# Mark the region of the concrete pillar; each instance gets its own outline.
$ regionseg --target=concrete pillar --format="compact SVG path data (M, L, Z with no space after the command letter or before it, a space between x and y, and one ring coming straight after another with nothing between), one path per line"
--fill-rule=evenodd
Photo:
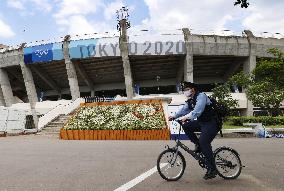
M121 31L119 39L119 45L123 63L124 73L125 82L127 97L127 99L132 99L134 95L133 80L132 76L130 63L129 60L129 56L128 43L126 19L121 19L119 25L120 23L120 29Z
M14 98L12 90L9 79L7 72L3 69L1 67L0 72L0 82L1 86L2 94L3 95L6 107L10 107L14 102Z
M65 62L68 78L72 100L75 100L80 97L80 93L79 88L77 76L75 67L70 58L69 52L70 36L68 35L66 36L65 36L63 44L63 51Z
M249 74L250 73L255 69L256 65L256 48L255 37L251 31L247 30L245 30L244 33L246 34L249 44L250 49L249 56L245 62L243 68L243 70L244 72ZM249 99L247 102L247 108L244 113L247 116L253 116L253 109L254 107L251 101Z
M1 86L0 88L0 106L5 106L5 102L2 90Z
M33 78L32 73L29 67L24 62L24 56L22 53L21 58L20 65L24 81L28 98L30 105L31 110L34 122L35 127L37 130L38 126L38 118L35 107L38 100L36 89ZM24 47L24 45L22 45L22 51Z
M91 90L91 97L95 97L95 90Z
M182 31L183 31L185 44L186 54L184 61L184 81L191 82L193 82L193 46L191 38L191 36L190 32L188 28L183 28Z

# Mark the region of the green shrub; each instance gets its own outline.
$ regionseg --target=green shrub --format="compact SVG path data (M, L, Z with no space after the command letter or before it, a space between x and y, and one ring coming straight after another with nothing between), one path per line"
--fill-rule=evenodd
M256 117L252 116L247 117L243 116L244 117L228 117L227 120L230 124L237 126L242 126L244 122L245 123L261 123L265 125L284 125L284 116L279 116L275 117L269 116L260 116Z

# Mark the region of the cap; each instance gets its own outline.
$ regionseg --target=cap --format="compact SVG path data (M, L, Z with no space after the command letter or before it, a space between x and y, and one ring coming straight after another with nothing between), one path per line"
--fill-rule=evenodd
M193 88L197 89L198 88L196 84L192 82L188 82L185 81L181 82L182 91L183 90L186 88Z

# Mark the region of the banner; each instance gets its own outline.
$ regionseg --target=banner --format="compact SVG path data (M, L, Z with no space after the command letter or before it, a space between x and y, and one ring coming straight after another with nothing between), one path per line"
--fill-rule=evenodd
M42 45L35 46L24 48L24 60L25 64L30 64L40 62L46 62L54 60L63 60L63 52L62 48L63 44L62 42L58 43L53 43Z
M86 58L91 57L93 56L96 49L97 39L89 39L85 40L81 40L71 41L69 45L69 54L71 59L74 58Z
M119 41L117 37L113 37L111 38L90 39L83 40L79 40L71 41L69 45L69 54L71 59L78 58L100 57L111 56L120 56L120 52L119 45L118 41Z

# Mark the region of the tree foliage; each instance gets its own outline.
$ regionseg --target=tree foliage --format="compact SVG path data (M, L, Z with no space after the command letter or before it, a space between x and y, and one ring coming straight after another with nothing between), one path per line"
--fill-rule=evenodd
M269 111L270 115L277 115L280 107L281 102L284 100L284 91L280 89L274 84L272 82L266 81L262 81L258 82L253 82L251 86L249 87L247 92L248 98L252 101L254 106L260 107L262 109L266 109Z
M283 53L276 49L269 49L267 52L271 54L275 57L269 58L262 58L258 60L255 70L250 74L245 74L243 71L231 77L228 83L237 85L246 88L246 92L249 100L251 100L254 106L263 109L267 110L271 115L275 115L279 114L279 109L281 106L281 102L284 101L284 53Z
M248 0L236 0L234 4L236 7L236 5L240 5L242 9L243 8L248 8L249 4Z
M229 83L225 83L225 84L218 85L212 90L213 92L212 97L213 97L217 100L222 104L227 106L229 108L234 109L238 105L237 100L233 99L230 93L231 93L230 89L230 85Z
M258 60L255 70L251 74L247 74L243 72L238 73L234 75L224 84L216 86L213 90L213 96L219 100L225 103L233 109L237 104L236 100L233 100L230 94L230 87L234 85L245 88L249 100L251 100L254 106L263 109L268 110L270 115L275 115L279 114L281 104L284 100L284 53L275 48L273 49L269 49L268 53L272 54L273 58L262 58Z
M268 49L268 53L272 54L275 57L269 58L263 58L259 60L254 71L252 76L253 78L253 83L249 87L247 92L248 98L252 101L254 106L259 107L263 109L267 109L271 115L275 115L279 114L279 109L283 100L284 102L284 53L279 51L280 50L273 48L275 49Z
M231 86L236 85L243 88L246 88L251 84L252 80L252 76L249 74L247 74L242 71L234 75L229 79L227 83Z
M253 70L254 80L257 82L266 81L270 82L274 85L283 90L284 86L284 53L274 48L267 51L275 57L271 58L264 58L260 59L254 71Z

